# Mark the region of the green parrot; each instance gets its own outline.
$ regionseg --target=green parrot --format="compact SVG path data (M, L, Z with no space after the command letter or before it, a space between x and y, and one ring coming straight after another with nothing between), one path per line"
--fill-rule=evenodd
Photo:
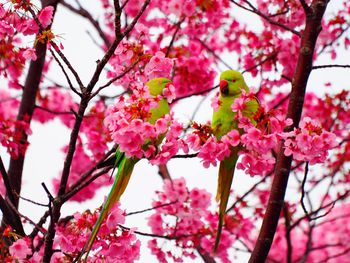
M249 93L249 89L241 73L233 70L226 70L220 76L220 83L219 106L213 113L211 126L212 126L213 133L217 139L220 139L229 132L234 129L238 130L240 134L242 134L242 130L238 128L238 122L235 118L237 112L232 111L231 106L236 99L241 97L242 89ZM216 252L218 248L220 240L227 205L232 182L235 168L238 157L238 153L240 149L239 145L235 147L231 147L231 154L222 161L220 162L218 176L218 183L216 199L219 203L219 217L217 233L213 252ZM247 102L242 114L251 120L255 124L253 117L259 108L259 103L256 98Z
M115 203L119 201L128 184L130 178L135 164L141 159L135 158L137 157L127 158L125 157L124 153L120 152L119 148L118 146L115 157L115 162L114 167L118 166L118 170L111 190L103 206L99 216L93 228L89 238L84 247L80 255L76 260L76 263L86 252L86 256L84 262L86 262L89 253L95 240L99 230L103 222L108 215L111 209ZM170 108L166 98L162 98L158 103L158 106L150 110L150 115L147 121L154 125L157 120L170 112ZM146 83L146 85L149 89L149 94L155 97L162 94L163 90L166 86L171 80L164 78L154 78ZM161 143L164 137L164 135L157 139L157 143ZM145 141L145 146L150 142Z

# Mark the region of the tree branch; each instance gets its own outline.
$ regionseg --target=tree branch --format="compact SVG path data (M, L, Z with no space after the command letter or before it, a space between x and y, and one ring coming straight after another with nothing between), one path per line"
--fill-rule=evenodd
M299 1L303 8L306 15L310 14L312 11L310 7L311 6L308 6L306 2L304 1L306 0L299 0Z
M19 235L24 236L25 234L22 223L19 216L16 212L17 212L15 207L10 205L10 201L5 200L2 196L1 194L0 196L0 209L2 212L3 217L2 222L5 225L10 225Z
M313 70L318 69L333 68L350 68L350 65L346 65L334 64L331 64L327 65L317 65L312 67Z
M7 195L9 199L12 203L15 203L15 199L16 201L13 191L13 187L12 189L11 183L5 168L2 159L0 155L0 172L2 175L3 180L6 190Z
M318 35L321 30L321 21L327 6L329 0L313 0L311 4L312 14L306 17L306 25L301 37L301 44L296 68L294 74L292 84L292 89L287 112L287 118L293 119L293 125L288 130L298 126L301 116L307 83L312 67L312 60ZM260 231L257 241L248 263L264 262L268 255L276 230L281 211L284 201L285 192L287 187L292 160L292 156L284 156L283 141L279 147L278 155L275 169L275 173L268 202L267 208Z
M261 12L248 1L246 0L243 1L252 9L245 7L234 0L229 0L233 3L243 9L258 15L267 21L271 24L279 27L287 31L291 32L296 35L300 37L300 32L297 31L281 23L274 21L272 18L265 14Z
M37 61L31 61L29 67L27 75L25 82L22 96L17 117L17 121L26 121L30 126L31 119L33 115L35 104L36 97L39 87L44 65L45 61L46 53L46 44L38 42L35 47L35 51L37 55ZM12 190L19 195L21 191L23 168L25 157L25 153L16 159L12 158L10 161L8 173ZM27 144L28 135L22 130L15 129L19 133L21 138L20 141L21 144ZM56 10L58 0L54 1L47 0L43 2L43 8L50 5L54 7L54 10ZM16 196L13 203L14 207L18 208L18 204L19 200ZM9 198L11 194L7 193L6 197ZM40 30L37 36L41 34L42 30ZM53 15L54 17L55 11Z

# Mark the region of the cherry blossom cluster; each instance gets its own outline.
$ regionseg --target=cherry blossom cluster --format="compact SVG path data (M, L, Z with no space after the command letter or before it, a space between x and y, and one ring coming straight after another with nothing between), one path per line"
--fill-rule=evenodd
M139 26L135 28L140 34L139 38L133 42L130 41L121 43L117 48L109 62L113 69L108 71L107 78L113 78L124 73L125 70L131 69L128 74L126 74L121 78L113 83L122 86L126 89L134 82L141 82L145 83L149 80L158 77L163 77L170 78L171 72L174 64L173 59L165 57L163 52L159 51L154 54L144 50L144 46L140 39L148 30L143 27Z
M133 65L134 61L138 61L137 66L117 82L126 88L128 83L138 77L143 82L150 78L162 76L163 77L171 76L175 85L177 97L184 97L194 94L207 91L213 87L214 80L216 73L212 66L215 61L213 56L206 54L210 49L201 39L203 35L211 35L221 26L221 22L227 15L226 10L221 7L228 7L228 1L212 1L214 2L200 1L196 2L190 1L183 1L183 3L176 1L152 1L150 4L150 9L146 9L138 24L132 32L128 43L123 43L119 45L118 50L112 58L111 63L113 70L109 71L108 77L114 77L129 65ZM125 8L125 13L133 18L141 8L143 1L127 1ZM114 10L108 1L102 1L104 7L108 7L105 23L108 28L113 28L114 16L108 14ZM171 47L168 40L167 35L174 33ZM153 8L159 9L161 12L156 13L148 12ZM168 71L169 67L173 67L173 72ZM163 53L165 57L158 56ZM189 36L193 36L193 38L187 39ZM187 40L182 42L181 38ZM114 63L120 60L121 63Z
M12 229L10 226L7 226L5 227L0 228L2 235L2 239L0 240L1 258L4 262L16 262L16 260L22 260L26 259L27 256L32 254L32 250L28 247L30 246L29 238L25 238L21 239ZM6 238L11 238L16 241L14 241L11 246L8 247L5 242ZM22 262L24 261L19 261Z
M222 161L225 157L229 156L231 151L231 147L237 146L240 142L240 136L238 130L234 130L223 136L220 141L215 136L210 135L204 143L202 139L202 133L201 135L202 130L198 130L186 137L186 141L191 149L195 151L199 151L198 156L200 158L203 160L203 166L207 168L211 165L217 166L217 161ZM206 126L202 126L201 129Z
M0 74L5 76L9 80L10 87L19 88L18 84L18 80L22 73L23 67L27 59L36 60L36 54L34 49L23 44L21 39L21 35L25 36L37 34L39 30L37 23L28 10L34 6L28 1L13 1L6 3L1 3L0 8ZM38 20L44 28L51 23L53 11L53 7L49 6L41 10L36 14Z
M140 158L144 157L152 159L153 163L163 163L170 159L181 147L178 142L182 131L182 125L174 120L172 114L169 113L158 119L153 124L149 121L152 115L152 110L158 107L160 100L165 99L171 101L174 96L174 88L171 82L163 90L163 94L156 97L149 94L148 87L142 86L135 86L133 90L133 94L127 98L120 96L116 104L109 108L105 120L105 124L109 131L114 142L119 145L120 150L125 153L127 157L135 157ZM159 148L158 145L165 137L165 141Z
M350 37L343 33L347 30L347 24L350 18L350 4L348 1L344 1L339 4L339 8L336 11L336 15L330 15L326 17L322 24L323 29L321 32L319 37L318 46L318 51L324 51L324 46L328 46L330 45L336 47L341 46L348 50L350 46ZM336 58L340 52L339 48L330 48L325 50L327 54L329 54L332 59ZM338 40L334 44L334 40Z
M177 87L176 92L176 97L185 97L191 95L191 94L202 93L211 89L214 87L214 79L216 76L216 72L211 69L212 59L204 55L200 46L200 43L193 41L191 41L188 46L180 46L176 48L171 52L171 56L178 58L175 61L175 69L173 81L175 86ZM186 51L189 50L190 52Z
M140 242L136 237L132 230L128 230L118 227L125 222L125 215L124 211L120 209L117 203L112 209L106 220L103 222L87 262L133 262L139 258L140 252ZM77 212L68 222L61 223L56 226L57 235L54 241L55 252L50 262L58 262L56 263L70 262L80 253L90 235L92 229L98 217L100 211L97 210L93 213L87 211L81 214ZM22 262L36 263L42 261L43 253L42 247L38 252L33 253L29 239L25 238L20 238L8 228L4 233L5 236L14 236L17 240L9 247L8 251L7 262L15 262L15 260ZM35 240L34 246L38 245Z
M140 242L131 230L125 230L120 228L119 225L125 223L125 215L124 211L120 209L118 204L115 204L107 218L102 225L92 249L92 253L89 254L88 262L100 262L104 261L111 262L133 262L139 258ZM65 254L75 256L80 253L88 238L98 216L100 211L96 210L93 214L87 211L82 214L78 213L74 214L74 218L65 225L57 225L57 237L54 244Z
M3 119L0 114L0 144L7 149L12 158L16 159L19 155L23 155L28 147L28 143L23 144L21 140L21 132L24 131L27 135L31 134L31 130L28 124L28 122L24 121L18 121L11 119Z
M217 224L217 215L210 212L209 207L211 203L211 195L205 190L196 188L188 189L184 178L180 178L171 181L167 179L164 183L163 190L157 192L157 199L153 202L153 206L156 207L154 214L149 217L148 223L153 233L160 236L160 239L153 239L148 242L148 246L160 262L168 262L168 258L177 262L185 262L186 257L192 258L195 257L195 250L199 248L211 254L215 240ZM231 262L227 250L232 246L234 239L224 227L222 234L220 244L216 256L224 262ZM167 237L169 243L173 243L178 249L167 250L167 245L161 237ZM240 232L243 228L238 227L233 231Z
M328 150L332 149L338 145L335 134L324 130L322 128L318 122L313 120L308 117L306 117L300 122L299 127L288 133L287 132L287 137L284 143L285 149L284 153L288 156L293 155L294 160L303 161L308 161L312 164L321 163L325 161L328 155Z

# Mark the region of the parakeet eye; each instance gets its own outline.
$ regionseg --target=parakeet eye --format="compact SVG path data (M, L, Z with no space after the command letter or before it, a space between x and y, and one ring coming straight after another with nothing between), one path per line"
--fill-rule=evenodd
M229 91L228 86L228 82L225 80L221 80L220 83L220 90L221 94L228 95Z

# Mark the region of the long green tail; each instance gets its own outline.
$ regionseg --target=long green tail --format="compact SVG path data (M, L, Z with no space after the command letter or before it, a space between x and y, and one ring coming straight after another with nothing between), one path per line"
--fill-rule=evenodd
M236 163L238 159L238 150L236 147L231 153L231 155L227 158L224 161L220 162L218 179L218 186L217 191L216 200L220 202L219 205L219 216L217 232L214 248L212 252L216 253L219 245L224 221L224 218L228 201L232 182L234 174L235 168Z
M121 196L125 190L127 186L132 173L134 167L138 160L133 158L127 158L123 157L120 162L115 180L111 190L96 222L93 228L89 238L82 251L81 256L86 252L84 262L86 262L89 253L95 240L99 230L104 220L108 215L111 209L116 202L118 202Z

